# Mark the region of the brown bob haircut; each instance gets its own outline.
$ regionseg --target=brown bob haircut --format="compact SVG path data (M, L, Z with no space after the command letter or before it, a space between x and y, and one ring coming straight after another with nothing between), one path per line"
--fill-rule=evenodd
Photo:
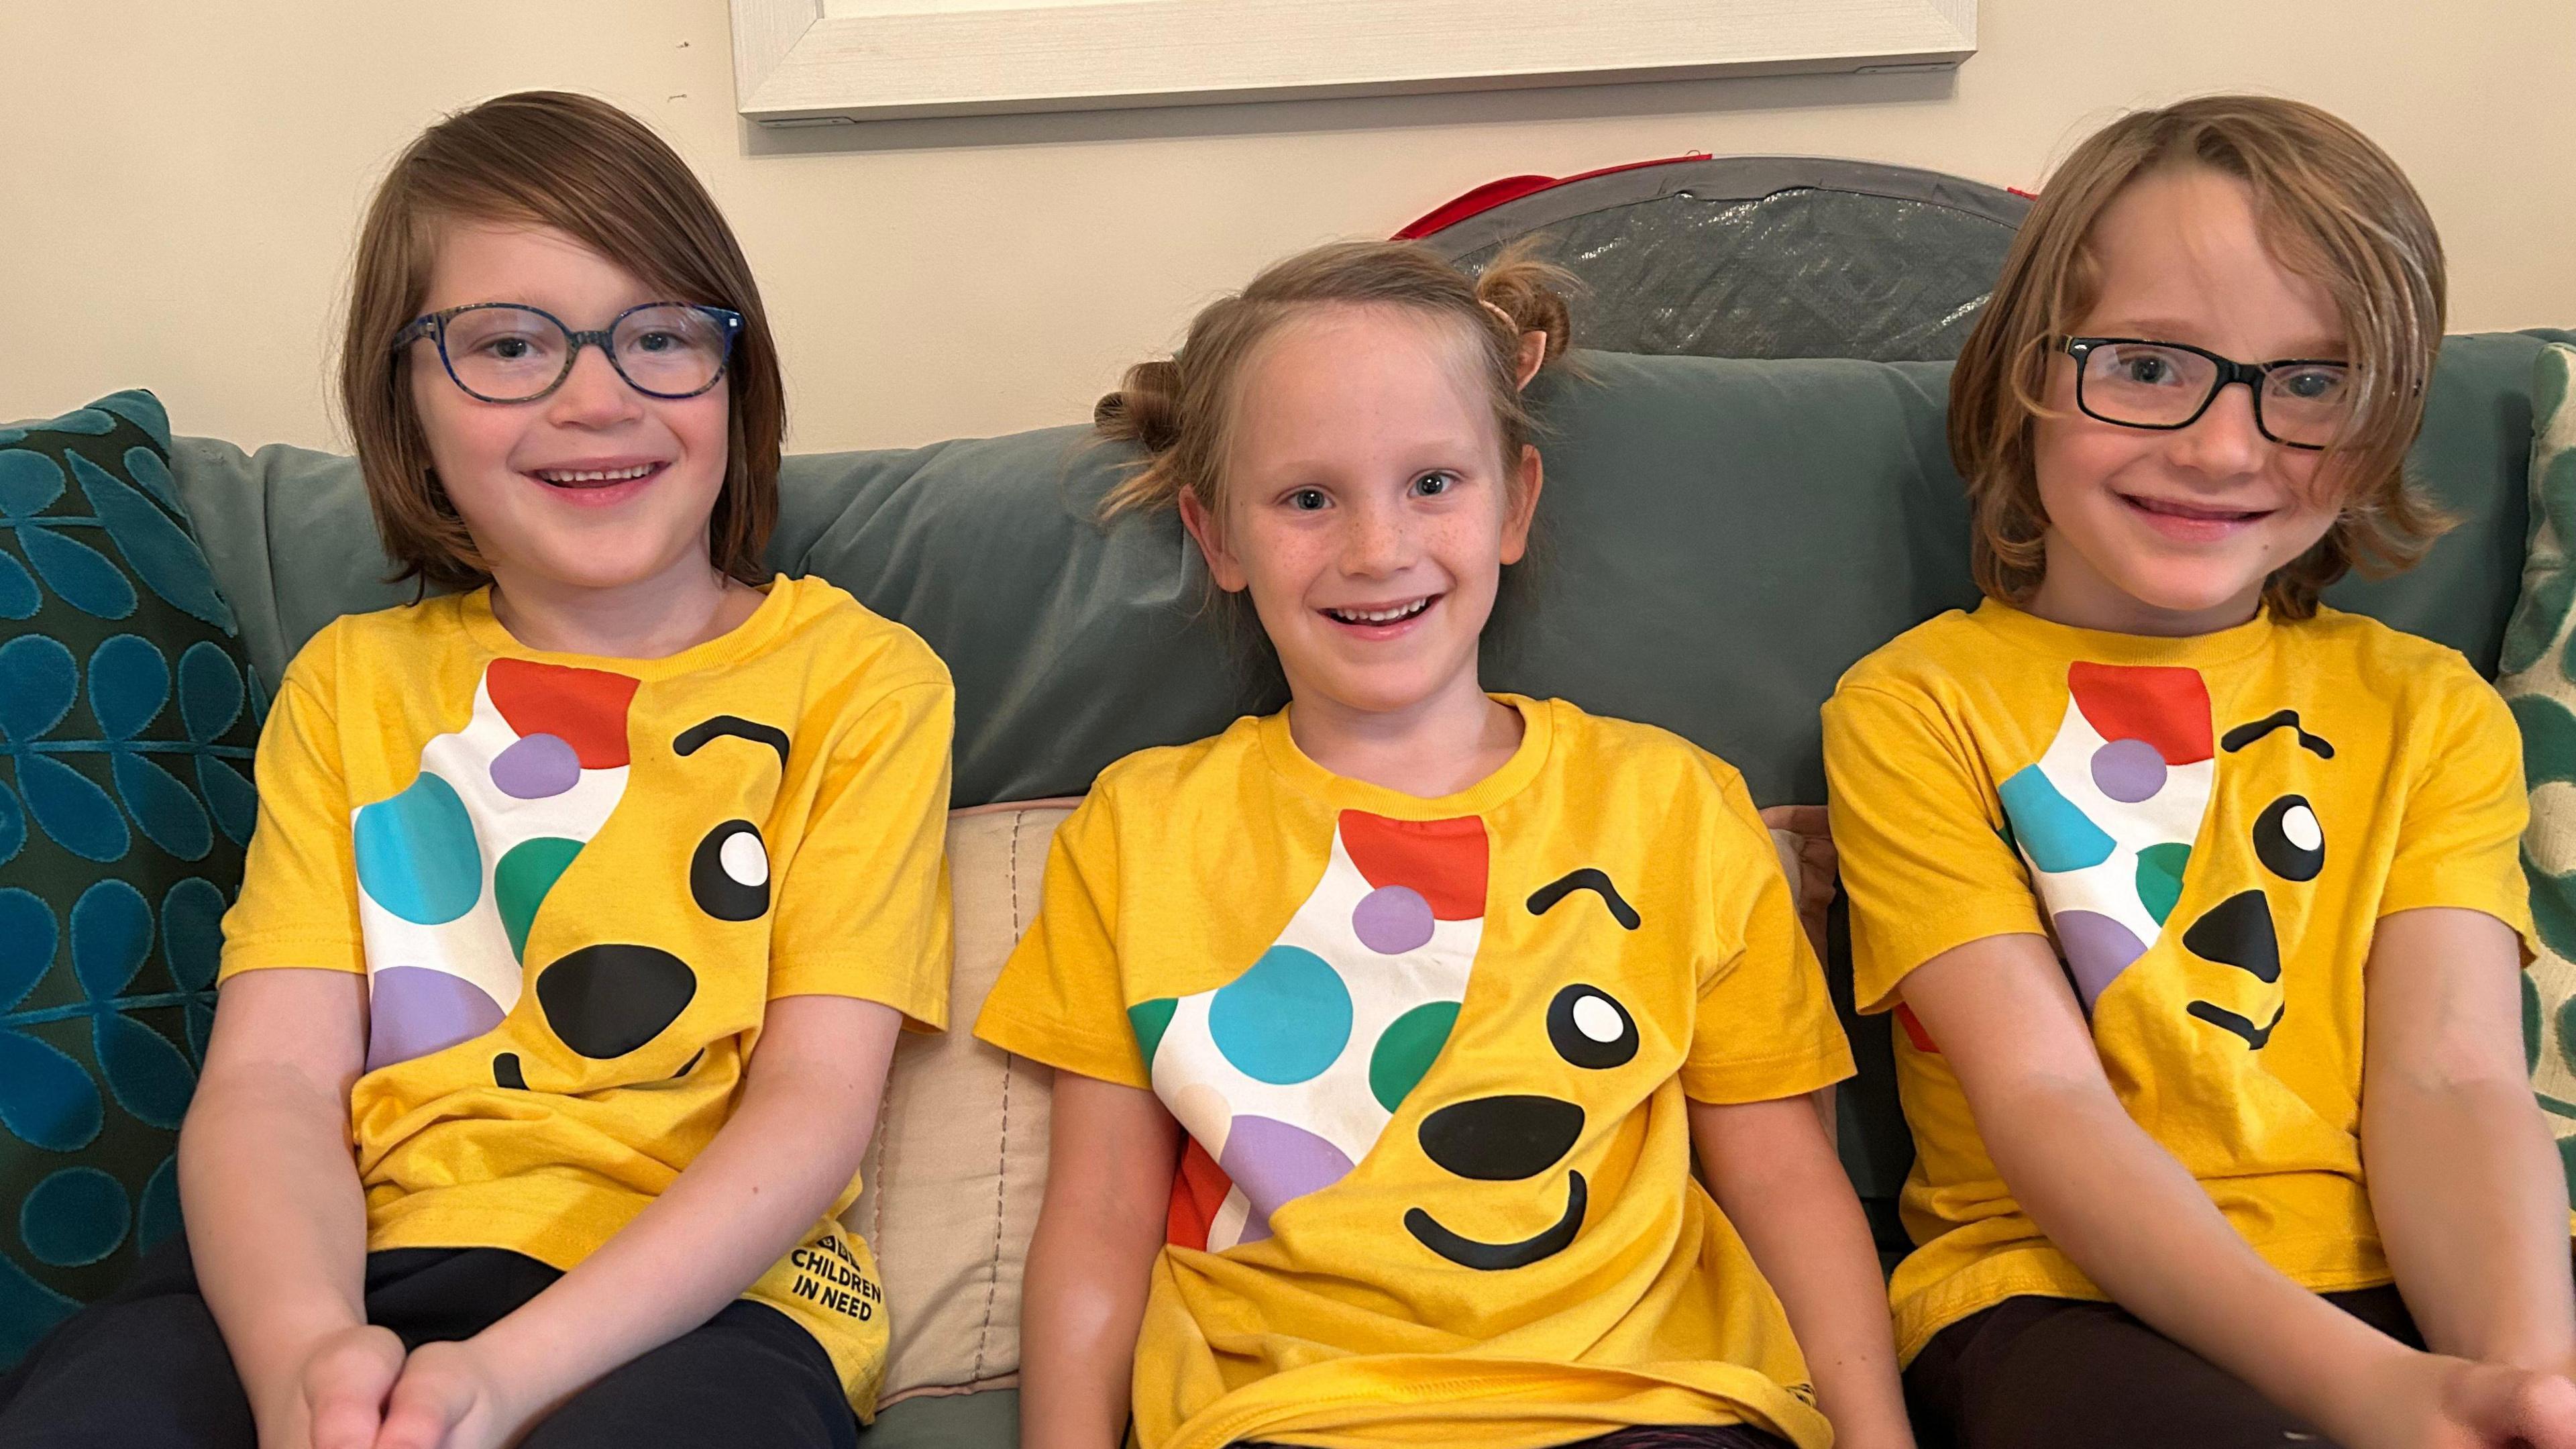
M376 524L398 581L417 580L441 589L469 589L489 581L490 572L435 474L424 432L410 396L413 347L395 352L393 338L421 314L443 228L462 222L541 226L563 233L643 281L660 299L727 308L744 319L727 365L729 429L726 473L709 522L712 565L747 584L769 579L763 556L777 513L777 477L786 409L777 353L750 268L716 205L678 154L644 125L607 102L568 93L533 91L505 95L457 113L424 131L399 157L373 197L360 233L340 370L341 403L358 455Z
M2424 396L2445 320L2445 264L2437 232L2422 200L2393 160L2352 126L2320 108L2285 99L2231 95L2200 98L2123 117L2086 139L2054 172L2012 244L2001 279L1956 363L1947 421L1952 459L1967 484L1973 511L1972 566L1981 590L2005 602L2025 603L2043 576L2045 518L2034 473L2033 421L2043 415L2058 339L2080 330L2098 295L2097 263L2087 242L2098 216L2134 179L2167 168L2203 166L2246 184L2268 250L2283 268L2324 288L2340 315L2360 402L2343 437L2330 446L2320 467L2338 494L2339 516L2318 544L2267 579L2262 600L2274 616L2297 621L2314 615L2320 590L2356 566L2376 574L2411 565L2450 521L2405 480L2405 459L2421 423Z
M1570 313L1561 291L1573 285L1569 273L1509 250L1473 278L1417 242L1341 242L1309 249L1265 268L1242 292L1222 298L1198 313L1175 357L1136 364L1126 372L1120 390L1101 399L1095 411L1096 426L1105 437L1138 441L1148 452L1148 461L1106 495L1103 514L1173 506L1185 490L1222 518L1223 476L1247 366L1280 327L1318 307L1382 305L1449 322L1467 345L1467 363L1493 408L1504 463L1516 464L1535 427L1521 397L1518 373L1523 337L1532 331L1545 335L1541 367L1557 365L1569 341Z

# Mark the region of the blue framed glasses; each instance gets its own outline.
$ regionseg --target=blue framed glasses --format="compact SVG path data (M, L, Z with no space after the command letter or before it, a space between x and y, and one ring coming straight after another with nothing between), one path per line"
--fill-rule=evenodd
M602 330L576 331L543 309L516 303L475 303L418 317L394 337L395 352L423 338L433 339L450 380L471 397L494 404L538 401L562 386L583 346L598 345L620 377L639 393L675 401L703 394L721 381L733 347L744 326L741 314L723 308L661 301L628 308Z

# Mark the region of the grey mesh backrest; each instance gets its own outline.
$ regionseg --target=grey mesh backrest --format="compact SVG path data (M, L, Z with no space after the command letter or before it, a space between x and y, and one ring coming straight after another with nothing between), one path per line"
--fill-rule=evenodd
M1575 312L1575 344L1613 352L1750 358L1841 357L1885 361L1953 359L2000 272L2004 254L2030 202L2009 191L1933 171L1825 158L1727 157L1676 160L1571 180L1476 213L1420 239L1473 271L1514 240L1535 236L1538 256L1569 268L1586 286Z

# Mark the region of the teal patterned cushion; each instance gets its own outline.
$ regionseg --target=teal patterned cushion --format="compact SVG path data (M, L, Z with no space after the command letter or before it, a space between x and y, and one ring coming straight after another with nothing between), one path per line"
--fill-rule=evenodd
M60 418L0 428L0 1368L12 1363L54 1322L118 1284L140 1251L178 1228L173 1148L209 1028L221 915L236 890L256 810L248 771L264 702L170 477L167 415L149 393L123 392Z
M2523 977L2526 1054L2536 1095L2550 1119L2572 1187L2576 1185L2576 642L2570 620L2576 617L2576 345L2544 348L2536 364L2533 388L2533 446L2529 474L2531 537L2520 598L2504 640L2498 684L2521 727L2531 815L2521 852L2542 949Z

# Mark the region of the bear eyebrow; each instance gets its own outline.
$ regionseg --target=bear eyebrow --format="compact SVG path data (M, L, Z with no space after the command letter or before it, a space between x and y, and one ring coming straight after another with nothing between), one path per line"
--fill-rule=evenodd
M2322 759L2334 759L2335 751L2330 742L2302 728L2298 711L2283 709L2261 719L2238 726L2228 731L2221 739L2222 749L2231 753L2239 751L2277 730L2288 729L2295 733L2299 743Z
M769 746L776 751L783 771L786 766L790 743L788 735L780 728L730 715L718 715L691 727L675 738L672 748L682 757L690 756L715 739L733 737Z
M1632 931L1639 929L1641 918L1635 909L1621 894L1606 873L1597 868L1583 867L1572 871L1532 893L1527 900L1527 909L1534 915L1544 914L1569 895L1582 890L1590 890L1599 895L1614 919L1625 929Z

